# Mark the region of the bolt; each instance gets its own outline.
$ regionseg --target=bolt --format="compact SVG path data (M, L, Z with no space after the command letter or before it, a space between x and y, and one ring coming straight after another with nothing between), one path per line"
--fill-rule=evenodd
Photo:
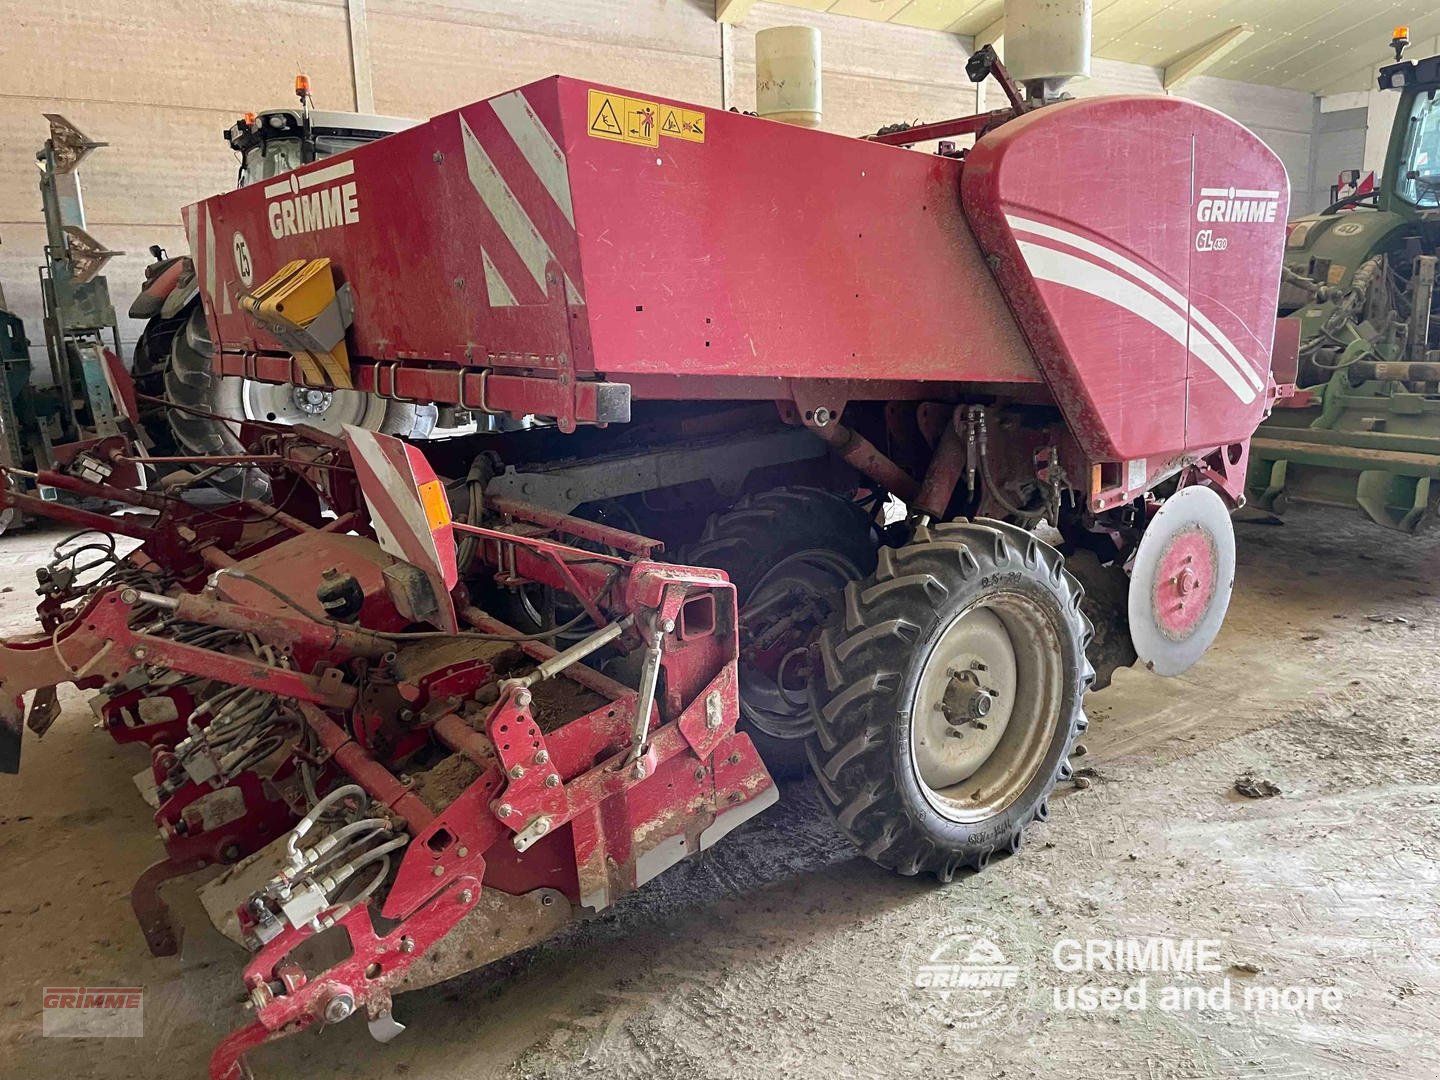
M144 660L148 654L148 651L146 647L142 645L137 645L132 648L131 653L136 660Z
M438 864L433 867L432 872L433 876L438 877L442 877L445 872L443 866Z
M467 857L469 853L467 846L460 846L457 850L457 856L462 859Z
M667 618L663 621L662 628L664 633L672 633L675 629L676 625L674 619Z
M548 788L553 788L558 787L561 781L557 774L551 773L544 779L544 786Z
M637 780L645 779L646 773L646 768L644 762L636 761L631 771L632 777Z
M470 904L474 898L474 894L472 890L468 888L461 890L458 896L459 901L463 904Z
M526 708L531 704L532 698L531 692L527 689L520 689L515 696L515 705L519 708Z
M120 596L121 602L127 605L134 605L138 600L138 592L134 589L129 588L122 590Z
M542 906L552 906L554 902L554 896L548 893L542 894L541 901Z
M407 936L403 936L399 944L399 950L403 953L408 954L413 952L415 948L415 943L412 937Z
M444 153L438 150L433 153L432 158L433 162L440 165L444 160Z
M694 777L697 781L705 779L706 771L703 767L697 767L694 772Z
M270 995L266 987L263 985L257 985L250 990L249 997L249 1003L251 1007L258 1010L264 1007L269 1003Z
M509 768L509 776L513 779L519 779L523 778L525 774L525 770L523 766L517 763Z
M551 823L549 817L541 816L534 821L533 828L537 834L544 834L549 831Z
M732 752L732 754L726 759L728 764L734 765L739 763L741 759L739 752Z
M330 996L323 1006L323 1016L326 1023L338 1023L349 1017L354 1010L354 1000L352 995L345 991L339 991Z
M465 281L463 277L456 277L453 282L455 289L461 289L464 287Z
M222 860L227 863L232 863L236 861L240 858L241 852L239 846L233 842L225 846L221 852Z
M814 410L813 417L815 425L822 427L828 425L832 418L831 410L825 407L821 407Z
M502 818L507 818L513 815L515 811L512 805L504 802L498 809L498 815Z
M548 752L542 748L536 752L533 758L534 764L541 765L546 763L549 759Z

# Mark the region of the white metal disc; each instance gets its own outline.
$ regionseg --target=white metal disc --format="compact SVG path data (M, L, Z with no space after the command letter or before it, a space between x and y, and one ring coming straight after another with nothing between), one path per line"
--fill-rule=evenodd
M1233 589L1235 565L1234 531L1224 499L1208 487L1190 485L1166 500L1150 521L1142 537L1132 566L1128 608L1131 640L1143 666L1161 676L1176 676L1189 669L1213 642L1223 622Z

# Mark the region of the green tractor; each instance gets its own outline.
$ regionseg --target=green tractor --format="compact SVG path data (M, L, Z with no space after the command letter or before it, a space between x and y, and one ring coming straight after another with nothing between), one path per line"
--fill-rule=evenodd
M1413 534L1430 520L1440 497L1440 351L1436 304L1440 243L1440 55L1416 61L1400 60L1407 38L1400 30L1393 41L1397 61L1380 69L1379 87L1401 94L1380 184L1371 192L1346 196L1319 213L1289 223L1277 342L1298 331L1299 347L1295 397L1281 400L1252 443L1248 482L1251 505L1277 515L1296 502L1360 508L1364 516L1385 527ZM1277 382L1290 374L1276 369Z

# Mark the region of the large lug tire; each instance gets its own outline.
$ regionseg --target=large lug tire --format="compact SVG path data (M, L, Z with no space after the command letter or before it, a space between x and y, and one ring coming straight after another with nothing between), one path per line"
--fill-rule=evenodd
M1017 526L981 519L921 528L908 546L882 551L874 577L847 587L844 612L824 630L818 645L824 676L813 681L816 728L806 747L824 799L842 831L875 863L909 876L926 870L947 881L961 868L982 869L994 855L1017 851L1029 822L1046 818L1055 783L1072 775L1068 759L1076 738L1088 727L1081 703L1094 675L1085 654L1091 629L1081 609L1082 590L1056 550Z
M856 504L825 490L792 485L744 497L730 509L711 516L700 539L682 554L686 564L724 569L735 586L741 623L740 697L742 722L773 774L803 774L806 762L803 739L814 729L809 702L809 647L831 613L839 610L846 584L870 574L875 568L879 539L870 517ZM779 620L800 614L788 628L779 627ZM763 647L779 628L777 642Z

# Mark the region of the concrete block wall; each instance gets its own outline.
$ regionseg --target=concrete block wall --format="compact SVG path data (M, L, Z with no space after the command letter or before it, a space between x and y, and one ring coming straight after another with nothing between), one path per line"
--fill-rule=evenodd
M963 73L971 41L952 35L761 3L740 26L722 28L713 19L713 0L46 0L0 0L0 26L5 28L0 78L0 284L34 340L42 338L36 268L43 258L43 231L32 156L48 134L42 112L61 112L92 138L110 143L87 160L82 173L89 229L104 245L127 252L106 268L127 351L141 328L123 315L142 282L150 243L183 252L179 207L232 185L237 165L220 132L244 112L291 102L294 73L309 73L318 107L424 118L556 72L642 89L711 107L754 106L754 33L767 26L805 22L822 28L826 129L857 134L900 120L934 120L974 111L978 95ZM1313 102L1308 95L1197 77L1184 91L1253 127L1285 160L1297 190L1308 191ZM1074 84L1075 93L1161 92L1159 69L1095 60L1095 78ZM43 347L33 351L42 372Z

